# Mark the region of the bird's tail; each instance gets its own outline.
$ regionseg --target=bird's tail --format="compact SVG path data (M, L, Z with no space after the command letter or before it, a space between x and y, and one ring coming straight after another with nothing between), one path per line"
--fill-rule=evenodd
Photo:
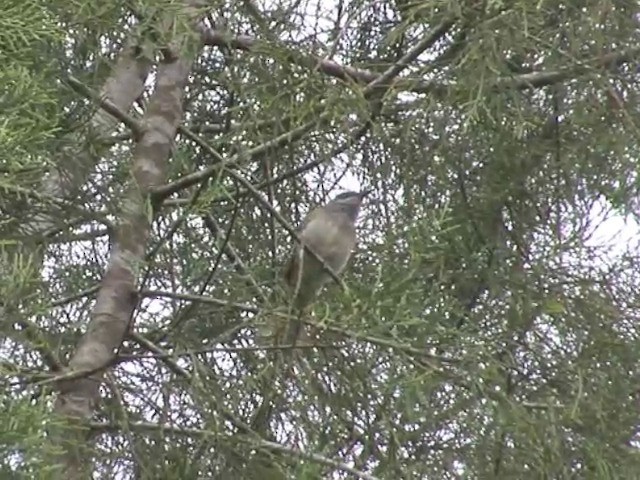
M291 319L288 323L286 333L284 339L284 345L293 349L295 348L302 336L304 324L302 320L303 312L302 310L298 310L296 317Z

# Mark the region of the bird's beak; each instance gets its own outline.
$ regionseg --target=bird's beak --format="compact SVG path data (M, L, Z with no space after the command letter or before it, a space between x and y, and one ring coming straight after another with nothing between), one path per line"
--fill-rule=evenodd
M361 192L360 193L360 198L362 199L368 195L374 190L372 189L368 189Z

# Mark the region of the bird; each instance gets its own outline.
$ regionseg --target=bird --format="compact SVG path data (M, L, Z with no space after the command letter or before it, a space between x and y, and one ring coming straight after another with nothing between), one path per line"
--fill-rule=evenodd
M314 300L325 284L331 280L332 276L326 269L323 263L338 275L343 272L356 246L356 224L363 200L372 190L365 190L360 192L348 191L339 194L326 204L314 209L305 217L299 230L299 239L320 258L322 262L300 244L296 244L284 268L284 279L291 293L292 305L298 312L297 320L291 321L285 339L286 343L293 346L300 335L302 327L301 317L304 311Z
M277 372L283 368L288 371L287 361L292 358L295 345L302 330L302 317L306 309L315 299L322 288L333 276L326 270L325 265L337 275L343 272L352 254L356 244L356 223L363 200L372 190L366 190L361 192L347 191L337 195L325 205L315 208L306 216L297 232L299 241L315 253L313 255L297 242L284 266L282 275L288 288L291 304L297 311L283 333L278 326L275 330L284 334L283 343L288 347L287 351L270 355L273 360L263 372L262 380L265 386L263 400L254 415L251 424L254 431L262 432L271 416L277 394L275 389ZM277 345L281 334L268 335L276 340Z

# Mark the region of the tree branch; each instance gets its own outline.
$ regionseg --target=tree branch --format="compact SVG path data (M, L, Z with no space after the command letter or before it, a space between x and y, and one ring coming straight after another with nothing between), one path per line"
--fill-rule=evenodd
M168 159L173 147L173 141L182 118L182 98L192 63L199 48L185 48L194 41L188 31L179 31L175 39L180 40L181 50L159 65L155 90L145 114L145 129L136 145L133 156L131 181L123 203L120 223L110 257L86 331L69 363L69 372L92 371L100 372L111 363L130 326L131 317L138 301L135 286L139 269L145 258L145 251L151 228L151 219L148 206L148 193L152 187L164 183ZM59 382L58 386L60 391L54 406L55 411L71 420L81 421L89 419L100 396L99 387L102 382L102 374L96 373L85 377ZM63 465L63 476L73 480L85 478L90 470L89 457L84 449L89 438L83 429L62 427L51 436L62 446L55 463ZM184 13L186 17L195 20L198 9L186 4Z
M363 480L379 480L379 478L349 466L342 462L337 461L315 453L307 452L274 442L260 439L228 436L227 441L237 443L240 439L244 443L248 443L260 449L284 453L294 457L303 459L343 471ZM189 437L206 437L210 436L220 438L218 433L195 428L183 428L146 422L132 422L127 426L132 430L140 432L160 432ZM90 426L92 430L102 432L117 432L122 430L122 427L110 423L102 422L91 422Z
M387 75L393 78L395 70L405 68L399 62L381 75L369 70L342 65L337 62L297 51L287 46L277 45L245 35L234 35L200 26L203 43L210 46L226 47L249 52L266 53L272 51L285 49L288 54L285 58L289 61L300 66L318 70L331 77L363 85L373 84L377 86L388 81ZM609 68L631 62L640 56L640 48L634 48L617 53L611 53L603 56L581 59L578 66L573 65L559 70L539 71L512 76L498 78L492 86L497 89L513 89L522 90L533 89L554 84L586 73L596 68ZM415 77L407 77L397 82L395 86L398 90L422 94L430 94L443 99L451 86L430 81ZM440 32L451 26L446 21L434 30L432 34L413 48L420 53L430 47L429 40L432 36L437 40Z

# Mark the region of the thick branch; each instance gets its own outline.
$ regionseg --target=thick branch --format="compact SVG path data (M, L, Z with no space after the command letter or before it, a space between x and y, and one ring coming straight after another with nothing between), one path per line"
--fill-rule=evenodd
M134 151L132 168L133 178L123 203L120 223L107 268L102 281L86 332L82 338L69 364L70 371L94 370L98 373L59 384L60 392L55 404L55 410L64 416L80 421L89 419L98 400L102 375L98 372L109 365L127 332L132 314L137 302L136 286L137 272L145 258L145 250L150 232L150 217L148 213L148 194L151 188L164 183L167 164L178 126L182 120L182 98L196 49L191 47L192 56L178 56L183 52L175 52L175 57L159 65L155 92L149 103L144 122L146 129L141 136ZM87 455L81 451L88 438L75 429L70 442L63 443L63 456L61 460L67 477L73 479L86 478L91 466L87 465ZM188 44L192 37L185 32L180 40ZM109 116L110 121L117 121L113 117ZM70 435L68 430L61 435Z
M98 96L104 102L120 112L128 112L134 101L141 95L144 88L144 84L151 68L151 62L138 54L137 38L134 34L128 46L124 49L115 66L111 75L105 82ZM66 143L71 146L61 152L59 164L47 174L44 180L43 192L48 195L59 198L63 198L73 195L74 191L82 186L100 157L89 146L89 142L85 142L73 136ZM109 111L99 107L89 122L89 134L93 139L98 140L97 144L104 143L120 123ZM23 227L24 233L34 234L39 232L43 232L55 226L56 219L43 215Z
M368 70L342 65L337 62L295 50L287 46L277 45L245 35L234 36L221 31L201 27L203 42L207 45L261 53L269 51L281 52L284 48L288 54L284 58L297 65L311 69L316 69L329 76L363 85L386 83L389 79L385 78L387 71L381 75ZM602 56L582 59L577 65L572 65L558 70L540 71L518 75L498 78L494 83L494 87L499 89L512 88L520 90L533 89L561 82L584 74L596 68L609 68L631 62L640 55L640 47ZM399 90L422 94L430 94L442 99L453 85L440 84L417 77L407 77L396 83L395 87ZM434 30L433 36L438 37L441 29L445 30L451 26L446 22ZM429 36L421 42L429 46ZM391 68L399 68L400 63ZM415 48L420 52L426 49Z

